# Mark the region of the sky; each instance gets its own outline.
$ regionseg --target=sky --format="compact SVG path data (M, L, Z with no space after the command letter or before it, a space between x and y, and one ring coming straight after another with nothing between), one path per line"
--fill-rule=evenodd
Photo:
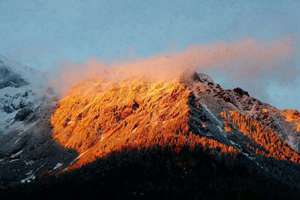
M230 47L234 44L249 40L259 43L259 48L269 51L272 45L287 40L292 51L283 59L270 62L248 62L249 58L245 59L246 64L238 61L238 67L230 70L244 71L248 72L244 66L259 65L266 70L258 70L262 73L250 76L246 74L235 76L220 68L206 71L218 82L229 88L238 86L247 89L252 95L281 108L295 108L300 109L300 78L298 78L300 67L300 1L296 0L234 0L151 0L147 1L133 0L31 0L24 1L15 0L0 0L0 54L21 63L43 71L50 71L62 65L66 62L83 63L89 60L94 59L109 63L127 61L134 59L144 59L176 52L183 52L194 46L209 46L224 43ZM227 65L237 65L237 62L231 62ZM272 67L279 62L281 67ZM250 71L258 69L250 67ZM255 60L257 57L249 57Z

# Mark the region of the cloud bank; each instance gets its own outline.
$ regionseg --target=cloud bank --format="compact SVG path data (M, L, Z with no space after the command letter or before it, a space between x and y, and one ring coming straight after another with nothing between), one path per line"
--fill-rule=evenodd
M181 52L171 53L167 53L149 58L143 59L137 59L125 62L111 64L103 63L97 59L92 59L83 64L74 64L70 63L62 65L53 77L51 83L62 95L73 86L84 80L93 78L117 80L132 77L142 77L146 79L150 79L167 80L177 78L185 71L199 71L214 74L222 80L231 82L240 83L245 86L253 89L255 95L266 97L268 85L267 81L279 83L279 84L296 79L299 70L294 66L288 66L289 60L294 56L293 43L291 39L284 39L268 42L263 42L251 39L247 39L235 42L221 42L213 44L203 45L196 45L188 48Z

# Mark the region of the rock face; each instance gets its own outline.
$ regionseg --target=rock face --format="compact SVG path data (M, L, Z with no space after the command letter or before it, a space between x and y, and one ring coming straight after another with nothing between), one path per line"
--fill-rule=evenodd
M25 120L27 124L22 130L15 129L0 139L0 178L3 183L12 182L27 182L37 177L78 169L117 152L142 151L155 148L166 149L179 154L184 148L190 151L201 150L217 159L224 158L231 160L243 160L247 163L247 167L258 171L283 183L300 187L299 124L299 113L295 111L281 111L252 97L245 91L239 88L232 90L226 90L216 83L208 75L195 73L184 75L177 79L166 81L156 81L140 79L128 79L116 81L100 80L89 80L81 83L75 87L64 97L56 103L54 99L49 99L37 110L27 110L20 111L15 116L16 121ZM13 171L18 170L17 176Z

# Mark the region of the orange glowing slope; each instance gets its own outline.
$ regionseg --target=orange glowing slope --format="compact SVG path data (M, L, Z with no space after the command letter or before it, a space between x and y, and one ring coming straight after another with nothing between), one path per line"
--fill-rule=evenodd
M79 156L74 160L72 167L78 167L92 162L113 152L129 149L141 149L155 146L168 147L177 152L183 147L193 148L198 147L212 152L216 155L225 154L246 156L260 165L259 156L296 163L300 163L300 155L288 145L278 134L278 130L273 129L249 114L239 106L234 106L236 100L243 101L249 97L244 94L237 94L224 90L218 85L213 83L206 79L202 80L195 76L189 80L157 81L147 81L140 79L129 79L116 82L95 80L86 81L75 87L61 100L51 118L51 123L53 127L53 139L63 146L77 151ZM254 107L260 105L257 115L265 115L267 109L272 109L259 104L257 100L252 100L255 102Z
M130 148L144 148L151 147L155 145L164 146L171 146L175 148L180 148L185 145L193 146L197 144L209 145L212 147L222 147L222 151L233 152L233 148L222 144L210 139L195 135L191 133L188 124L190 110L188 103L190 92L186 86L178 82L146 82L138 81L124 81L121 83L113 85L101 83L94 84L92 89L90 84L88 91L79 87L69 93L70 94L61 100L57 109L51 119L54 133L53 135L54 139L67 148L75 149L81 155L78 159L77 164L81 165L93 161L98 157L104 156L109 153Z

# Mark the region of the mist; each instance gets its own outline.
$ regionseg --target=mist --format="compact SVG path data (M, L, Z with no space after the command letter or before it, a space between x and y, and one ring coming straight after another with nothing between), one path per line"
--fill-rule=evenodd
M289 38L280 39L280 40L265 42L252 39L248 39L232 42L221 42L203 45L193 45L180 52L176 52L166 53L148 58L137 58L126 62L106 63L96 59L87 60L85 63L77 64L70 62L65 62L53 73L50 83L60 95L66 94L70 88L84 80L91 79L103 79L113 81L119 81L122 79L137 77L150 80L168 81L178 78L183 72L190 71L196 71L209 74L216 80L228 87L233 85L243 87L251 92L253 96L257 97L270 101L268 93L271 84L283 85L295 81L299 72L297 67L290 62L294 55L293 40Z

